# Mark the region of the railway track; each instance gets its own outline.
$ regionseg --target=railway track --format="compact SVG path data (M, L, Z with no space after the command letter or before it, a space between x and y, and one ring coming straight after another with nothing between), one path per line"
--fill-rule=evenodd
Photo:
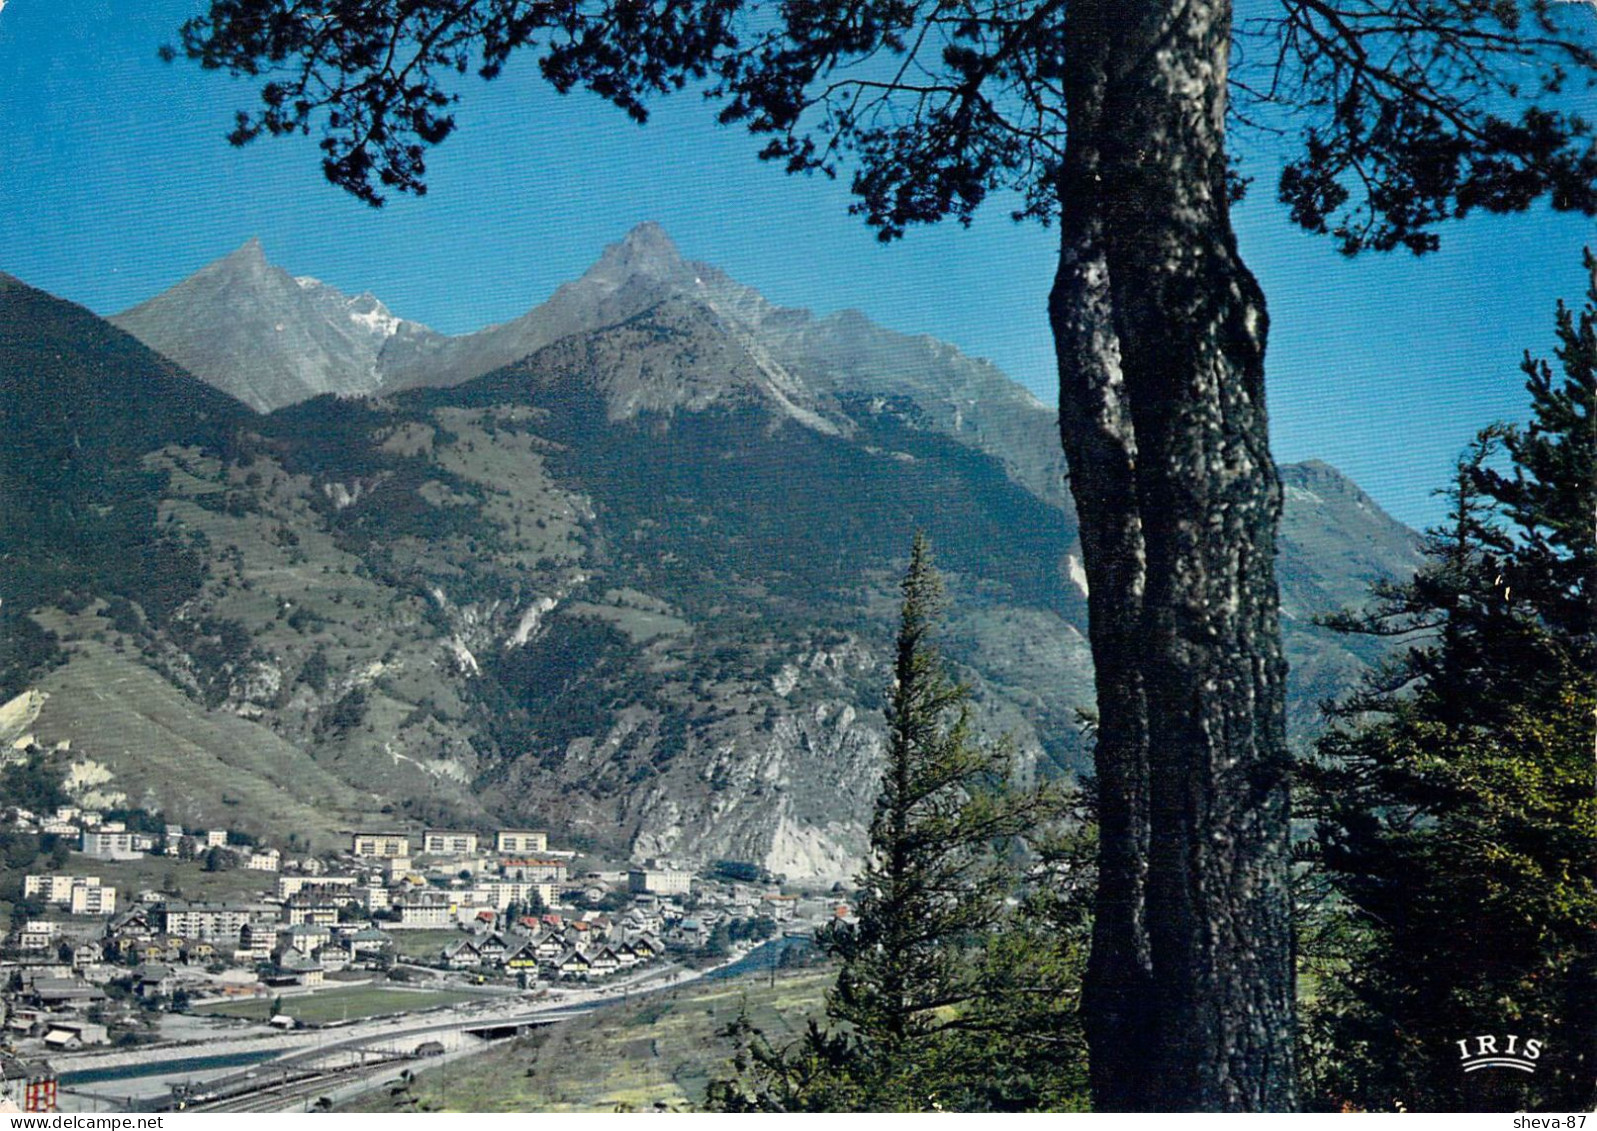
M322 1096L352 1084L383 1075L394 1075L400 1063L408 1063L410 1058L396 1058L388 1061L350 1066L297 1076L278 1083L263 1080L260 1087L233 1095L191 1104L182 1110L193 1112L272 1113L301 1110Z

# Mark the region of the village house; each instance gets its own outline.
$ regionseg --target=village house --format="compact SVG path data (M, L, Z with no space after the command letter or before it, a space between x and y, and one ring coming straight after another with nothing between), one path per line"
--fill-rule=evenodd
M342 902L350 901L352 893L347 889L332 889L314 886L304 888L285 901L282 908L281 920L290 925L308 923L330 926L339 922L339 908Z
M277 930L275 925L252 923L244 926L240 933L239 941L234 953L235 961L246 963L264 962L270 959L276 939Z
M172 968L162 963L143 963L133 971L131 982L134 993L141 998L146 999L170 995L177 987L178 981Z
M313 956L326 973L336 973L349 967L354 961L354 953L344 940L335 936Z
M274 956L288 950L294 950L305 956L310 956L330 942L333 933L327 926L309 923L300 923L280 928L277 933L277 945L274 951Z
M593 963L578 947L569 947L550 963L548 968L551 974L565 979L587 980L592 970Z
M144 904L136 904L115 916L107 923L106 938L147 935L151 931L150 914L149 910Z
M506 969L521 972L536 971L539 964L539 956L536 946L531 939L522 939L508 947L503 959L503 964Z
M352 955L357 959L376 960L393 952L394 938L387 933L374 927L365 927L355 932L349 939L349 944Z
M43 951L53 946L58 932L58 924L47 921L26 921L17 932L17 948L24 951Z
M653 933L644 933L628 939L628 943L641 961L649 961L662 957L666 951L662 942Z
M180 952L181 959L185 964L200 965L208 965L218 959L218 950L211 942L204 940L184 940Z
M278 872L280 868L281 858L279 851L274 848L263 850L253 850L246 853L243 859L243 867L248 870L268 872Z
M589 951L590 971L590 976L597 977L613 973L620 968L620 961L613 948L606 944L602 944Z
M552 964L569 949L560 933L552 930L540 936L536 936L532 942L536 956L541 963Z
M321 963L299 950L291 948L282 952L279 957L276 972L263 981L269 986L296 985L312 989L325 983L325 968Z
M794 920L799 899L797 895L768 894L761 900L759 916L769 918L779 923L788 922Z
M58 1077L48 1061L40 1059L24 1060L8 1052L0 1052L0 1110L50 1113L57 1110Z
M84 1009L107 1000L107 993L98 987L76 978L38 977L24 986L20 994L21 1000L39 1009L57 1012Z
M88 1046L108 1043L109 1037L107 1026L73 1018L50 1023L43 1035L43 1042L50 1051L70 1051Z
M449 969L459 969L476 968L483 963L477 940L468 937L452 941L442 949L441 956L444 963Z

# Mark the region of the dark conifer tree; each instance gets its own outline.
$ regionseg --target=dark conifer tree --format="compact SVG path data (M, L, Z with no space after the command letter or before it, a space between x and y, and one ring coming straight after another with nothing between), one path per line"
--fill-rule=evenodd
M1056 805L1054 791L1012 789L1008 743L981 743L972 735L967 688L950 680L932 638L945 594L924 536L916 536L905 578L893 682L888 701L886 759L853 921L832 923L817 936L821 948L841 962L837 982L827 1001L828 1028L814 1027L799 1047L774 1051L751 1030L739 1034L749 1046L738 1062L740 1081L722 1082L711 1094L712 1105L733 1110L927 1110L968 1104L997 1090L971 1079L983 1069L956 1056L960 1035L975 1028L992 1035L992 1020L973 1011L973 1001L990 976L986 951L1007 919L1005 902L1017 880L1006 860L1005 845L1033 830Z
M1591 626L1597 579L1592 570L1592 521L1597 511L1597 445L1593 414L1597 265L1587 258L1595 276L1589 304L1578 320L1561 306L1557 320L1564 379L1556 384L1548 364L1526 359L1533 422L1526 428L1500 426L1485 431L1459 466L1450 524L1432 533L1425 566L1411 583L1381 587L1370 610L1337 618L1336 627L1411 641L1377 681L1333 710L1341 723L1320 742L1318 762L1307 771L1320 858L1334 893L1330 915L1343 921L1339 946L1317 956L1324 980L1307 1028L1310 1094L1322 1105L1411 1110L1584 1109L1597 1100L1597 796L1591 765L1597 678ZM1534 1074L1499 1068L1463 1073L1457 1041L1479 1034L1539 1042ZM1506 474L1492 465L1501 451L1511 464Z

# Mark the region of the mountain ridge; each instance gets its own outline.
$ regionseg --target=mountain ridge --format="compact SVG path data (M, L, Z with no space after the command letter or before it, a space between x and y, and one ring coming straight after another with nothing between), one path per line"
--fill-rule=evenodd
M1056 430L1055 414L994 366L927 335L906 335L882 328L852 309L820 318L805 309L779 307L710 264L686 259L661 226L647 220L604 249L587 271L520 316L461 335L445 336L406 320L373 354L350 330L350 305L365 298L387 313L374 296L349 297L325 287L319 305L288 292L293 276L267 262L258 241L253 240L159 295L110 319L154 348L259 411L269 411L321 395L388 395L414 388L455 386L512 364L565 337L621 323L670 298L700 302L716 312L773 374L773 382L808 385L812 394L831 395L842 389L918 398L950 436L1005 460L1018 480L1052 503L1069 507L1058 444L1036 442ZM243 313L229 280L241 274L243 294L269 286L268 318Z
M0 368L9 389L56 332L86 342L55 375L96 411L39 393L25 428L56 444L74 435L90 451L122 426L94 391L152 364L214 409L114 443L113 558L140 544L165 548L183 584L160 594L108 560L35 588L28 607L0 612L54 636L56 653L0 667L0 691L47 690L36 728L107 790L171 811L188 822L250 821L275 782L300 783L272 812L299 812L312 782L346 820L465 824L533 821L608 859L748 860L793 876L846 879L864 851L883 732L880 714L904 554L914 530L930 531L951 591L944 655L973 690L979 731L1009 735L1027 773L1078 773L1087 757L1075 712L1092 701L1080 552L1051 413L988 367L930 339L892 334L857 316L786 311L676 252L661 231L607 249L563 301L590 318L627 317L559 335L531 353L472 379L357 396L321 395L255 415L80 309L39 305L55 319L18 319ZM1372 659L1314 626L1313 615L1361 596L1363 581L1410 567L1413 537L1332 468L1287 468L1281 569L1295 736L1313 726L1316 699L1347 685ZM33 489L44 518L75 513L74 484L21 460L12 490ZM269 274L257 247L233 267L307 296L311 283ZM119 671L141 692L109 706L90 691ZM163 744L193 751L193 781L172 782L174 755ZM25 546L6 560L14 578L34 568ZM229 766L247 772L249 799L228 784Z

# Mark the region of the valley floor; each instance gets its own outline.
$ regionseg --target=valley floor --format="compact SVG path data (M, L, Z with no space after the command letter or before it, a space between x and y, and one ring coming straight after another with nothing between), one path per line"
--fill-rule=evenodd
M415 1111L503 1112L535 1111L598 1112L695 1109L711 1079L728 1074L734 1043L722 1034L742 1012L778 1046L800 1035L809 1019L823 1014L825 991L835 982L836 971L825 967L793 971L759 972L721 981L702 980L615 1005L535 1032L471 1058L419 1071L407 1087L397 1080L348 1102L337 1110L368 1112Z

